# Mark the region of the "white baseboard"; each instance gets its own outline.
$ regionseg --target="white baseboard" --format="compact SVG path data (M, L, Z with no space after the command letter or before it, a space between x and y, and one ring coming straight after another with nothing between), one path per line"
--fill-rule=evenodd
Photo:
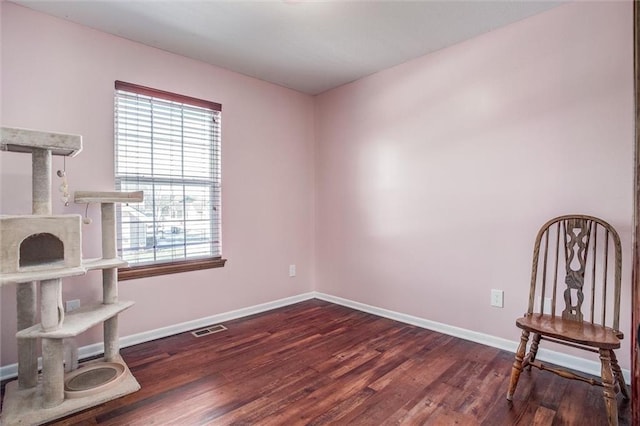
M177 334L206 326L263 312L315 298L412 325L515 353L518 342L437 322L353 301L319 292L314 291L295 296L210 316L132 335L121 337L119 341L122 348ZM538 352L537 359L596 376L600 376L600 363L582 358L542 348ZM79 348L79 358L82 359L102 354L104 350L103 343L96 343ZM12 378L17 376L17 363L0 367L0 380ZM631 375L629 369L622 369L626 382L630 383Z
M286 306L314 298L314 293L310 292L257 305L210 316L164 327L128 336L124 336L119 339L120 347L126 347L173 335L214 324L236 319ZM79 360L94 356L101 355L104 351L104 344L102 342L80 347L78 353ZM12 378L17 376L17 363L0 367L0 380ZM41 358L38 359L39 367L41 367Z
M518 342L429 320L373 306L318 292L314 292L314 297L323 300L401 322L482 344L515 353ZM586 359L546 349L540 348L536 359L596 376L600 376L600 362ZM627 385L631 383L631 372L627 368L622 370Z

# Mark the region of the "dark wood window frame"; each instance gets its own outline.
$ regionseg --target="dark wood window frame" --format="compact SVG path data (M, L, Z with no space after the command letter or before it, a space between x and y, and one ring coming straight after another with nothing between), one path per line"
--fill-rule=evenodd
M227 261L220 256L214 257L198 258L178 261L157 263L153 264L146 264L122 268L118 269L118 281L177 273L223 267ZM121 81L115 81L115 89L128 91L144 95L201 107L222 112L222 104L160 90Z

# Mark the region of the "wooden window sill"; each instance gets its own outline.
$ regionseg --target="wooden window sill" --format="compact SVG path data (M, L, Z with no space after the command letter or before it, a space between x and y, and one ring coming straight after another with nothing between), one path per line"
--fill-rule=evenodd
M226 260L216 256L216 258L199 259L159 264L146 265L142 266L136 266L118 269L118 279L119 281L170 274L206 269L222 267L226 264Z

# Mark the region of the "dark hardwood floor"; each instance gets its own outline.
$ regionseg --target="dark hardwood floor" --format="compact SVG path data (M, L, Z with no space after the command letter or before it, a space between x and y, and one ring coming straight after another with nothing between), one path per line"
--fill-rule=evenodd
M602 425L607 423L601 388L561 378L550 373L536 370L522 375L512 405L505 397L514 354L317 300L311 300L273 311L225 323L227 331L198 338L186 333L123 349L121 353L143 388L138 392L57 421L55 425L195 425L208 424L261 425L334 424L343 425L422 424L445 425ZM619 397L620 425L630 425L629 404Z

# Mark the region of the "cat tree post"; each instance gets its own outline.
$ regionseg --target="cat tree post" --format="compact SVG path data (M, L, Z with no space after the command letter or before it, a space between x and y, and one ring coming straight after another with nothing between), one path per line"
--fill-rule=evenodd
M61 297L61 279L49 279L41 281L41 323L43 331L47 332L57 329L64 319L64 314Z
M42 338L42 358L43 362L42 377L43 405L45 408L54 407L61 404L64 399L64 386L63 343L62 339L56 339Z
M117 254L116 249L116 228L115 203L101 203L101 210L102 246L102 254L103 258L115 258ZM104 355L106 360L111 361L115 359L119 354L118 331L118 317L114 316L103 323L104 343ZM117 268L103 269L103 304L112 304L118 302Z
M51 165L52 153L49 149L32 148L32 176L33 181L32 188L32 214L37 215L50 215L52 211L51 202Z
M52 211L51 206L51 162L52 154L50 149L32 148L32 215L50 215ZM19 387L23 389L35 387L37 383L38 370L37 361L37 339L18 340L18 377ZM32 282L19 284L17 290L17 331L32 327L37 322L37 282Z
M20 389L34 388L37 384L38 369L37 366L37 339L30 339L28 340L18 340L17 344L18 360L18 381ZM17 285L16 296L17 302L17 330L19 331L30 327L36 323L37 301L37 282L29 282Z

